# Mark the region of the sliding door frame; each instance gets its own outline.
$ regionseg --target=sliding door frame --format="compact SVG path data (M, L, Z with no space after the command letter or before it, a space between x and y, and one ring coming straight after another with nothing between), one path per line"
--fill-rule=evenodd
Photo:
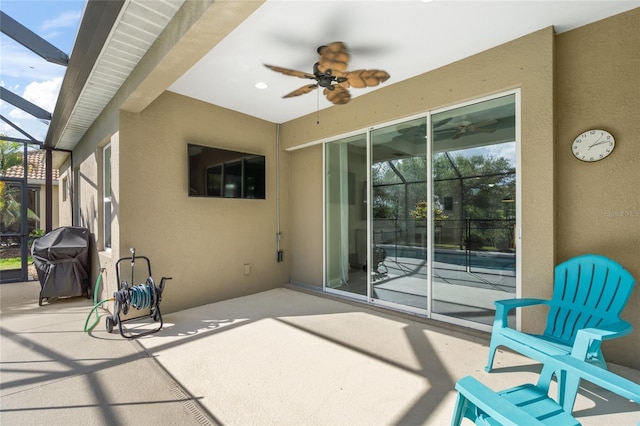
M433 197L433 168L432 164L433 152L432 115L502 97L514 95L515 109L516 191L515 214L516 228L515 232L516 292L514 297L519 298L523 295L521 279L522 264L521 241L522 237L521 224L522 215L521 208L522 203L521 118L521 90L517 88L427 111L333 137L320 142L323 146L322 153L323 173L327 172L326 144L358 135L366 135L366 166L367 172L366 193L367 211L366 215L367 229L367 295L360 295L327 287L327 211L326 206L327 198L326 175L322 181L323 199L323 291L342 297L397 311L405 312L449 323L486 331L491 331L491 325L484 324L433 312L433 268L434 224L433 209L427 209L427 257L426 261L427 277L425 284L427 288L427 309L422 309L374 298L372 294L372 231L373 226L371 201L373 189L371 184L372 175L371 171L372 157L371 134L374 130L422 118L426 121L426 151L427 197L430 201ZM517 329L521 327L521 317L517 315L516 319Z

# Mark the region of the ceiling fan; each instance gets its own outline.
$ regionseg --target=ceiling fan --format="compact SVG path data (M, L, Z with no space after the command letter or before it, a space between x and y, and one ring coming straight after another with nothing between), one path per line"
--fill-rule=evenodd
M475 133L492 133L497 129L493 128L489 128L487 127L499 122L495 119L486 120L478 122L472 122L466 119L455 123L454 122L452 127L442 129L438 129L437 126L446 124L448 123L440 123L436 124L435 133L446 133L455 132L451 139L457 139L463 136Z
M347 47L343 42L333 42L329 44L318 47L319 60L313 65L313 73L298 71L271 65L265 64L267 68L286 75L315 80L316 84L308 84L282 97L285 98L293 97L308 93L320 87L324 88L323 93L329 101L336 105L346 104L350 101L351 97L348 87L361 88L375 86L389 79L390 75L385 71L374 69L369 70L365 69L352 71L347 71L348 64L350 57Z

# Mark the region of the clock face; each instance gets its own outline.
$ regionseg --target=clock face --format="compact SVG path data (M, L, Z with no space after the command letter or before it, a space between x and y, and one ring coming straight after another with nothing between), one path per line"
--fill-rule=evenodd
M601 160L611 154L615 146L615 141L613 136L606 131L597 129L599 130L589 130L584 132L575 139L572 144L572 153L579 160L587 162L593 162Z

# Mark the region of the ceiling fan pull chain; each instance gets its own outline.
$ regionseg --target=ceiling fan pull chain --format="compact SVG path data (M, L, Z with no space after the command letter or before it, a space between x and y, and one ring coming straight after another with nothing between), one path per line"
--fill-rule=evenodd
M319 95L320 89L318 89L316 93L317 93L317 123L319 126L319 99L320 99Z

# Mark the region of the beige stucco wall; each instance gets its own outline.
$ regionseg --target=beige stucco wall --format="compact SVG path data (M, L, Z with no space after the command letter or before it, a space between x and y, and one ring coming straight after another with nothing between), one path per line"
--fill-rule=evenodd
M318 144L308 148L288 152L290 165L288 172L289 177L290 203L288 207L291 217L289 232L291 243L291 282L322 287L323 265L323 194L322 179L323 181L322 145Z
M127 253L129 247L135 247L138 254L151 258L154 278L158 283L162 276L174 277L166 286L162 304L163 313L262 291L281 286L289 281L289 240L284 230L281 244L285 261L278 264L276 254L276 125L166 91L141 113L121 113L120 119L118 220L120 224L120 253ZM266 200L187 197L187 143L191 143L266 155ZM281 203L287 204L286 177L281 177ZM289 229L285 211L281 217L282 229ZM288 169L286 156L279 159L283 171ZM251 274L245 275L244 264L250 264Z
M284 124L282 128L282 142L284 147L290 148L379 124L507 90L520 88L522 96L521 150L520 155L522 159L520 179L524 196L520 198L522 213L521 225L523 238L518 244L522 259L522 295L526 297L550 297L552 290L554 253L553 82L554 30L547 28L490 50L414 78L387 86L365 96L356 98L346 105L320 111L320 124L316 124L316 113ZM291 280L322 286L322 269L309 265L313 261L321 262L322 242L322 150L316 145L291 152L291 204L293 246L304 247L304 254L317 254L313 260L308 256L295 257L292 265ZM539 329L539 316L526 313L523 317L523 329ZM311 213L308 207L301 209L297 200L305 200L306 206L317 206ZM298 177L303 173L305 185L296 186L293 182Z
M59 227L59 202L61 190L60 188L62 180L52 182L52 215L51 219L52 225L52 229ZM39 210L40 228L44 230L47 221L46 202L46 186L44 183L39 186L39 198L38 202L40 207Z
M637 163L640 158L640 35L640 8L557 36L556 67L556 139L555 152L556 184L556 245L558 262L582 253L600 253L619 262L639 280L640 276L640 168ZM630 336L605 343L605 355L609 361L640 368L640 314L640 290L636 288L622 316L633 324L635 331ZM581 132L595 128L602 128L612 133L616 139L616 149L606 160L590 164L577 161L571 154L571 143Z

